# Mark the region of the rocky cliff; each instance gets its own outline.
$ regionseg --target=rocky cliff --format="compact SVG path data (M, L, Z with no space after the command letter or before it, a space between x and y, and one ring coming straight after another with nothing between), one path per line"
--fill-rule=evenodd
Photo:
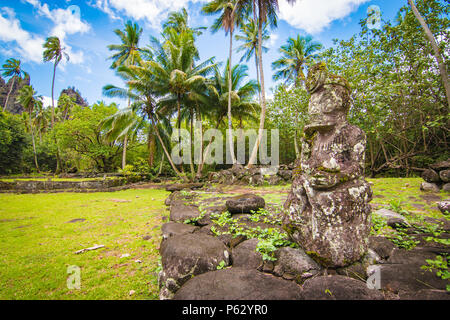
M12 113L17 114L21 114L24 110L20 104L16 102L18 95L19 90L25 85L30 85L30 80L29 75L22 80L15 75L12 79L11 77L7 83L0 75L0 108L3 109L5 104L6 99L14 78L14 84L10 95L8 100L8 104L6 110Z

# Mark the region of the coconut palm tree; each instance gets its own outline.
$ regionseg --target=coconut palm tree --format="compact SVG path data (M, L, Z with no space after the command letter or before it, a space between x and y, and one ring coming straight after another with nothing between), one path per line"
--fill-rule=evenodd
M143 30L137 23L132 23L130 20L125 25L125 30L123 31L119 29L114 30L114 33L120 38L122 43L117 45L109 45L107 46L110 51L118 51L108 59L114 60L111 66L112 69L116 69L121 66L134 65L138 63L141 59L141 53L147 53L147 50L140 48L139 43ZM128 140L128 134L122 136L123 140L122 168L124 171L126 163L127 146ZM128 108L130 108L131 101L128 96Z
M3 108L3 112L5 112L8 104L9 98L15 84L16 78L20 79L21 80L29 75L29 74L22 70L21 65L21 61L13 58L11 58L6 61L6 63L2 65L2 76L7 78L11 77L12 81L10 87L10 88L6 97L5 103Z
M49 110L42 105L44 104L39 104L36 106L35 117L33 122L35 129L36 127L37 134L39 134L39 141L42 142L42 134L46 134L44 133L47 132L49 125L50 117Z
M243 16L246 14L245 7L239 5L239 0L213 0L202 7L202 12L206 14L220 14L220 16L216 19L211 28L213 32L217 32L220 29L224 29L226 36L229 32L230 39L229 46L229 55L228 59L230 63L228 64L230 67L228 71L229 75L228 76L229 81L231 81L231 66L233 42L233 34L235 27L241 24ZM232 137L232 122L231 105L232 103L231 90L228 95L228 118L229 146L231 158L233 162L233 165L236 164L236 158L234 152L234 145ZM231 87L231 83L229 83L229 87Z
M42 96L38 96L36 92L32 86L26 85L20 89L17 100L25 109L28 113L29 126L32 138L32 141L34 156L35 165L38 172L39 172L39 168L38 164L36 148L34 133L33 118L33 114L36 109L42 108Z
M248 62L254 55L255 59L255 63L257 76L258 85L260 80L259 77L258 50L258 26L254 19L248 17L248 23L242 24L240 30L243 34L242 35L238 34L235 37L236 40L240 40L244 42L243 44L238 47L238 52L244 51L244 53L240 60L240 62L244 61ZM270 38L269 33L267 29L267 25L264 25L262 33L262 42L266 41ZM268 48L262 45L263 52L267 52Z
M297 87L300 83L300 81L304 81L305 77L303 70L306 66L310 65L317 56L316 52L323 47L320 43L313 41L312 36L304 36L298 35L296 39L290 37L287 41L287 44L283 45L279 50L282 55L282 57L272 63L272 69L277 70L273 76L273 80L280 80L284 79L287 83L294 83Z
M108 45L107 48L111 51L117 52L108 58L112 60L111 69L116 69L122 65L133 65L139 62L141 54L142 53L146 52L146 50L139 47L139 43L143 30L137 23L132 23L131 21L127 21L124 31L115 28L114 33L121 39L121 44L117 44Z
M185 32L192 33L193 37L200 36L206 28L207 27L201 27L193 28L189 27L188 22L188 13L186 9L182 8L180 12L170 12L167 19L163 24L163 33L166 33L170 29L175 29L178 33Z
M182 108L189 108L188 103L189 96L204 90L207 81L206 76L213 71L214 66L213 57L197 64L195 63L197 51L193 38L190 33L184 32L178 33L172 28L163 44L155 38L152 39L152 48L154 60L148 62L149 66L148 70L152 76L152 84L154 89L159 97L164 97L159 100L158 104L168 109L172 109L177 115L177 125L179 136L179 144L181 141L181 116Z
M155 140L155 136L158 138L159 144L172 167L175 173L182 179L187 181L186 177L180 173L174 164L169 152L170 143L167 136L171 134L170 122L167 117L168 111L157 105L155 98L158 93L154 90L153 81L153 73L149 71L150 65L149 61L143 61L140 66L122 66L118 68L118 72L122 78L127 79L127 83L128 89L118 87L111 85L106 85L103 89L103 94L108 97L129 98L134 101L131 106L132 110L146 120L150 120L150 125L148 141L149 149L149 164L153 167L154 154L158 145Z
M228 60L223 72L216 66L214 69L214 74L208 86L208 90L207 101L204 103L209 106L215 106L214 108L210 108L207 114L216 125L217 130L228 112L228 98L230 91L232 98L232 110L234 117L238 119L242 130L242 121L245 119L255 121L256 119L255 115L259 109L259 105L253 99L258 90L258 85L256 81L252 80L244 83L244 79L248 77L248 66L239 64L235 65L231 68L231 90L229 90L229 62ZM205 157L203 157L201 164L198 168L197 175L199 177L203 169ZM212 142L211 138L203 154L207 155Z
M52 129L54 126L55 116L54 93L54 85L55 81L56 69L58 65L62 60L64 58L69 61L69 55L65 52L65 48L61 46L60 38L53 36L47 38L43 46L45 50L44 49L43 56L43 61L48 62L53 61L54 65L53 71L52 88L52 108L51 125Z
M261 108L259 128L257 141L256 141L247 166L249 168L253 166L256 162L259 147L262 139L265 120L266 108L265 83L262 56L262 49L263 29L264 25L268 23L272 27L277 27L277 22L278 0L240 0L240 6L244 6L249 8L253 8L254 19L258 24L258 56L259 72L261 91ZM292 4L297 0L286 0Z

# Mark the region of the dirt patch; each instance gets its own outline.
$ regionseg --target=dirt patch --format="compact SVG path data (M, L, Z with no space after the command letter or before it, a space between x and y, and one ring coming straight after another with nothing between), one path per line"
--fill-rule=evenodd
M86 219L82 218L75 218L77 219L72 219L72 220L65 222L68 223L72 223L86 221Z
M126 203L131 202L131 200L119 199L107 199L110 201L118 203Z
M440 199L442 198L438 195L434 194L424 194L419 196L425 200L428 204L434 202L442 200Z

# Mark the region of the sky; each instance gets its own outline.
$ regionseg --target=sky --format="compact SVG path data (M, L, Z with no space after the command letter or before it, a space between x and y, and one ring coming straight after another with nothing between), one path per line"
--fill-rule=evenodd
M69 61L64 61L58 66L55 84L55 100L63 89L73 85L90 104L103 100L108 103L115 102L122 107L126 106L126 101L108 98L102 95L102 87L108 84L123 86L123 81L110 69L112 52L107 49L108 44L120 44L119 39L112 30L121 29L128 20L136 22L144 29L141 39L141 46L148 45L150 36L160 37L162 23L171 11L177 11L184 7L188 10L190 27L202 26L210 27L215 17L201 15L201 7L209 0L54 0L0 0L0 66L11 56L22 61L22 68L31 75L31 84L39 94L43 96L45 105L51 105L51 85L54 65L42 61L43 44L48 36L58 36L70 57ZM371 5L379 6L383 21L393 20L399 8L406 4L407 0L297 0L294 5L288 4L286 0L279 0L278 27L270 31L270 38L266 44L269 50L263 57L267 96L271 98L276 82L272 79L273 71L270 64L280 57L279 48L286 43L288 38L299 35L310 35L327 48L333 45L332 39L348 39L360 31L359 21L367 17L367 10ZM229 41L223 32L212 33L209 28L196 41L202 61L214 56L216 62L225 62L228 57ZM253 59L248 62L249 78L256 79L256 71ZM233 57L233 64L240 60L242 54L234 52ZM239 47L239 42L234 41L234 48Z

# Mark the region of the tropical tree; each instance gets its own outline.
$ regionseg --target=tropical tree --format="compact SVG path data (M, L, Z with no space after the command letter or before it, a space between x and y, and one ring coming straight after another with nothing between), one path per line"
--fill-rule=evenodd
M437 62L442 81L446 94L448 107L450 108L450 82L449 77L447 71L447 67L445 63L440 49L432 32L427 24L427 23L420 13L413 0L407 0L410 6L414 15L422 27L427 38L430 43L433 50L434 56Z
M12 80L9 91L8 92L3 109L4 113L5 112L8 104L9 98L15 84L16 78L21 79L22 79L28 76L28 75L29 74L22 70L21 65L21 61L13 58L11 58L6 61L6 63L2 65L2 69L1 69L3 78L4 77L11 78Z
M195 63L197 51L195 46L193 37L190 33L184 32L177 34L175 30L171 29L167 38L163 44L155 38L152 39L152 48L154 60L148 62L148 70L151 74L152 85L154 90L160 98L158 104L165 108L174 110L177 115L177 125L179 140L181 144L181 109L185 107L189 108L190 98L197 93L204 91L207 81L206 76L214 70L213 57L197 64Z
M181 12L170 12L167 19L163 24L163 33L167 33L169 29L174 29L177 33L186 32L191 33L194 38L201 35L206 28L207 27L203 27L191 28L188 24L188 13L186 9L182 8Z
M118 51L108 59L114 60L111 66L112 69L116 69L121 66L134 65L140 62L141 58L141 53L146 53L146 50L139 47L139 43L143 30L137 23L132 24L130 20L125 25L125 30L123 31L119 29L114 30L114 33L120 38L122 43L118 45L109 45L108 49L112 51ZM120 136L123 138L122 168L122 169L125 170L128 138L129 131ZM130 108L130 99L128 96L128 108Z
M43 104L39 104L35 107L37 107L35 111L34 126L36 129L36 133L39 134L39 139L41 143L43 139L41 134L45 134L47 131L49 126L50 118L51 117L49 113L50 111L46 108L45 108Z
M38 96L36 92L32 86L26 85L21 88L18 95L17 100L25 109L28 113L29 126L32 138L32 142L34 155L34 160L37 172L39 172L39 167L37 157L35 138L34 132L33 119L33 114L35 110L42 107L42 96Z
M304 36L298 35L296 39L290 38L287 40L287 44L281 46L279 50L282 56L282 57L272 63L272 69L277 70L273 76L273 80L285 80L285 83L294 83L297 87L300 83L300 82L305 80L304 68L312 63L317 56L316 52L323 47L320 43L313 41L312 36Z
M230 82L228 87L231 87L231 67L233 43L233 34L235 27L242 23L242 19L245 13L245 7L239 5L239 0L213 0L202 7L202 12L206 14L221 14L214 22L211 28L213 32L217 32L220 29L224 29L226 36L229 32L230 41L229 44L229 48L228 67L229 65L228 74L229 72L228 78ZM231 158L233 162L233 166L237 161L234 152L234 147L232 131L232 121L231 106L232 102L231 91L228 92L228 117L229 147Z
M145 127L145 123L143 119L137 115L131 107L124 109L120 110L116 113L104 119L100 124L101 127L106 130L105 139L110 142L114 142L122 139L123 143L123 154L126 154L126 151L129 139L132 140L136 137L138 132L144 127ZM122 157L122 170L124 170L126 166L126 158Z
M128 97L134 101L131 107L133 111L139 115L145 120L150 120L150 126L148 134L149 158L149 165L153 167L154 155L158 145L155 140L156 135L158 142L175 173L184 180L187 181L186 177L180 173L174 164L169 152L170 143L167 137L171 132L170 121L166 116L167 110L157 105L155 98L157 94L153 85L153 73L149 70L150 66L150 61L144 61L141 66L122 66L118 68L118 72L122 78L127 79L127 83L128 89L122 88L112 85L108 85L103 88L103 95L110 97L126 98Z
M241 25L241 29L242 35L238 34L235 37L236 40L240 40L244 42L243 44L238 47L238 52L244 51L244 53L240 60L240 62L244 61L248 62L254 55L255 59L255 62L257 78L258 86L260 81L259 77L258 50L258 26L254 19L249 17L247 23ZM266 24L265 24L262 31L262 41L263 43L270 38L268 29ZM263 52L267 52L268 48L262 45Z
M259 147L262 139L265 119L266 109L265 83L262 56L263 26L268 23L272 27L277 27L277 20L278 0L239 0L239 6L252 8L254 15L254 19L258 24L258 53L259 72L261 91L261 108L259 128L257 141L255 142L247 167L251 167L255 164ZM295 0L286 0L291 4L295 2Z
M258 90L258 84L253 79L244 83L244 79L248 77L248 66L239 64L235 65L231 68L231 91L229 88L229 60L222 72L217 65L214 69L214 73L208 86L208 90L207 99L204 103L209 106L214 106L214 108L210 108L207 114L214 124L217 130L228 112L228 98L230 91L232 98L232 111L235 118L239 120L239 127L243 129L243 120L256 121L255 115L259 109L259 105L254 100L254 96ZM201 175L206 157L208 153L212 142L212 137L206 148L200 165L197 170L197 178Z
M43 61L48 62L53 61L54 65L53 69L52 88L52 106L51 123L51 127L54 128L55 116L54 93L54 87L56 71L58 64L62 61L63 57L67 60L69 60L69 55L65 52L65 48L61 46L60 38L53 36L47 38L43 46L45 50L44 49L43 56Z

